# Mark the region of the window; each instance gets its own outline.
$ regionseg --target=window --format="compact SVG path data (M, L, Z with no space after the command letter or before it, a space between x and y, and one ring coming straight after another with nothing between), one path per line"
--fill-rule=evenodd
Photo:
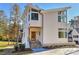
M66 22L66 18L63 14L62 16L58 16L58 22Z
M59 11L58 14L58 22L66 22L67 20L67 15L66 11Z
M64 38L64 32L59 32L58 34L59 38Z
M38 13L31 13L31 19L34 20L38 20Z
M67 10L64 11L64 16L67 16Z
M65 22L67 22L66 16L64 14L62 17L62 21Z
M67 32L65 32L65 38L67 38Z
M58 16L58 22L61 22L61 16Z
M78 35L73 35L73 38L78 38Z

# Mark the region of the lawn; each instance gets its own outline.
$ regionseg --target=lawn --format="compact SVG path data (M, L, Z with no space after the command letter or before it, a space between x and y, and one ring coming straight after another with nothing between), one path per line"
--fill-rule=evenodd
M0 46L4 46L16 44L16 42L12 42L4 41L0 41Z
M4 41L0 41L0 48L4 48L8 46L16 44L16 42L10 42Z
M11 55L19 55L32 53L32 51L26 51L16 52L12 52L14 51L13 48L14 46L13 45L17 43L15 42L10 42L4 41L0 41L0 56L2 54L6 55L10 54ZM19 43L20 45L20 42Z

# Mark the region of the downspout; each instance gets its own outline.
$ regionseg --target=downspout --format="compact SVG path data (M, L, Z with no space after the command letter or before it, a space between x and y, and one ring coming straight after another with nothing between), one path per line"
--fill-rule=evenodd
M67 14L67 9L66 12L66 25L67 37L68 40L68 33L67 22L67 17L68 19Z
M30 20L31 22L31 9L30 7L29 14L29 21L31 24ZM31 41L30 34L30 23L29 26L29 41Z
M42 13L42 46L43 44L43 26L44 20L43 22L44 16Z
M41 13L42 17L42 31L41 29L42 35L42 47L43 45L43 26L44 20L43 22L44 17L43 13Z

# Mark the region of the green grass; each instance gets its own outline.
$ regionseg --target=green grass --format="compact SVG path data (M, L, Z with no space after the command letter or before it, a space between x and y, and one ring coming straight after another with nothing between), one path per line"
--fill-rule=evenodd
M4 41L0 41L0 47L12 45L16 44L16 42L10 42Z
M6 46L16 44L16 42L12 42L4 41L0 41L0 46Z
M10 42L4 41L0 41L0 49L4 49L9 46L12 45L16 44L16 42Z
M8 46L0 46L0 49L3 49Z

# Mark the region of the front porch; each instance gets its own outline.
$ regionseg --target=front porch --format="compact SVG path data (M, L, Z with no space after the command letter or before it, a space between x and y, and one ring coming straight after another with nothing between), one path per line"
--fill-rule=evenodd
M41 27L30 27L30 40L31 48L35 48L40 47L42 46L40 41L41 33Z

